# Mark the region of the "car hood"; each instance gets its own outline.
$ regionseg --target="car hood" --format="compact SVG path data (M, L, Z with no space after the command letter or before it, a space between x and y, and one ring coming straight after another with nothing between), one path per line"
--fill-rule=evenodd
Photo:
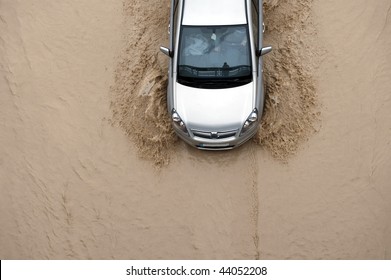
M175 96L175 108L178 113L189 129L196 129L208 131L220 131L237 129L241 127L254 108L254 103L255 99L254 92L254 82L239 87L220 89L204 89L189 87L176 83Z

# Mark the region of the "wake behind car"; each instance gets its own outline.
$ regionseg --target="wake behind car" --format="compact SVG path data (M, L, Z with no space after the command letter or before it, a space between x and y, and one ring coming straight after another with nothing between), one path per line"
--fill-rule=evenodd
M185 141L189 144L200 149L213 150L223 150L235 148L250 139L257 132L259 120L262 115L264 103L264 95L262 61L262 56L271 51L271 46L263 47L263 33L262 0L171 0L170 22L169 29L169 47L160 47L160 50L170 58L169 64L167 96L168 109L170 114L175 132Z

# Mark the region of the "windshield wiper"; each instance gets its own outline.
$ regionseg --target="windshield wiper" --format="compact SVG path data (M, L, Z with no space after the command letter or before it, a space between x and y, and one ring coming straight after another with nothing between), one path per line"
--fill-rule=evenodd
M192 78L188 79L184 77L179 77L178 75L178 80L177 78L178 83L186 85L192 85L198 83L198 82L193 79Z
M247 72L251 72L251 66L247 65L240 65L232 67L198 67L187 65L178 65L179 71L179 72L188 74L186 76L192 75L190 76L197 77L206 77L204 78L211 77L235 77L235 72L244 70ZM214 75L211 76L210 73L213 73L214 71ZM209 75L206 75L206 73L209 73Z
M189 86L199 88L215 89L222 88L236 87L250 83L252 81L251 77L245 76L247 77L241 77L233 79L198 79L183 77L178 77L178 83Z

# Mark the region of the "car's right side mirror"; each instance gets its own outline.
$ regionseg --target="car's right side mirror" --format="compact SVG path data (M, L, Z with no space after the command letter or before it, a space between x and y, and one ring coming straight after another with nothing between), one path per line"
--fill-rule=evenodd
M263 47L259 52L258 55L261 56L265 55L272 51L272 47L270 46L265 46L267 47Z
M172 57L172 52L169 48L161 46L160 49L161 52L170 57Z

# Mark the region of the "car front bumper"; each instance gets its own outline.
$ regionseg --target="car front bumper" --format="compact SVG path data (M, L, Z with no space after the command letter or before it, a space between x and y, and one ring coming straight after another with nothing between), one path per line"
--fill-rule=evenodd
M174 127L176 134L183 140L190 145L198 149L205 150L230 150L240 146L246 142L253 137L256 133L258 129L258 124L253 127L244 134L240 136L240 131L239 129L235 135L231 137L220 139L213 139L195 136L191 130L188 131L189 135L180 130Z

